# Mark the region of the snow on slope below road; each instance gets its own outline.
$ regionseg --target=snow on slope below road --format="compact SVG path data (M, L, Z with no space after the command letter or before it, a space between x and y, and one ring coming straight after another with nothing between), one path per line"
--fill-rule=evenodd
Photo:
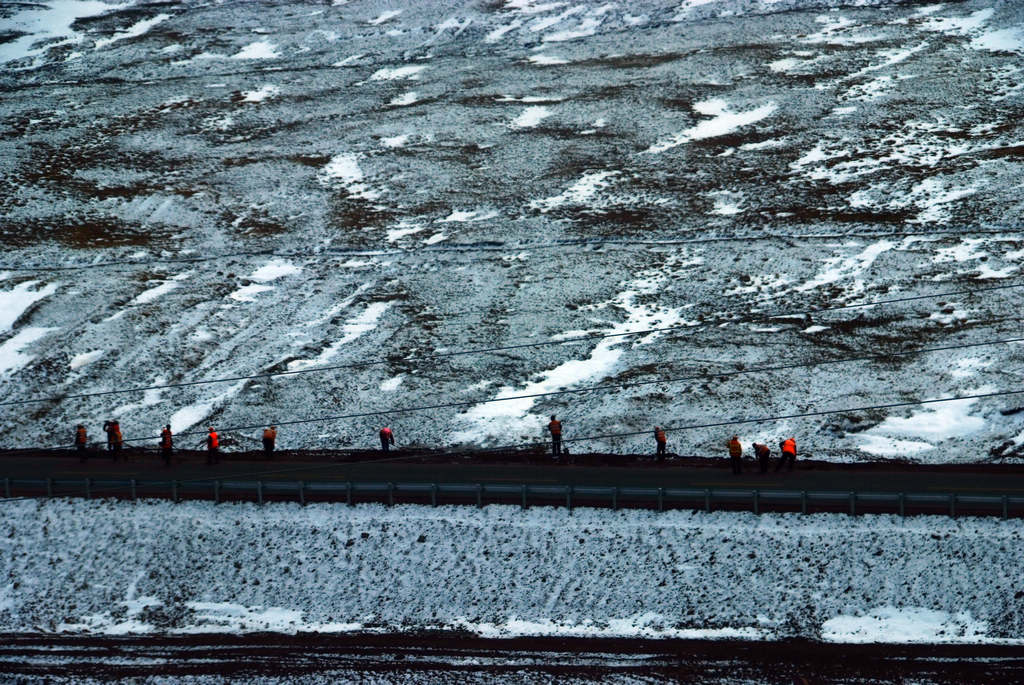
M87 633L301 631L465 629L487 636L542 635L781 639L797 636L842 641L939 641L979 643L1007 640L1024 643L1024 606L1015 596L1022 588L1024 529L1014 520L924 517L754 514L534 508L341 505L170 503L56 499L7 503L0 545L0 575L8 586L0 595L0 631L70 631Z

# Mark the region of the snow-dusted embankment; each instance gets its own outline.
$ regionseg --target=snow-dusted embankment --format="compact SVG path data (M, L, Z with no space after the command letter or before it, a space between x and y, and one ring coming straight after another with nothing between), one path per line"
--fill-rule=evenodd
M1023 528L1016 522L968 519L772 515L714 513L531 509L398 506L270 505L188 503L49 500L6 504L0 539L0 631L82 631L113 634L134 632L411 630L433 628L465 628L484 635L553 634L771 639L796 635L839 641L974 642L1024 639Z

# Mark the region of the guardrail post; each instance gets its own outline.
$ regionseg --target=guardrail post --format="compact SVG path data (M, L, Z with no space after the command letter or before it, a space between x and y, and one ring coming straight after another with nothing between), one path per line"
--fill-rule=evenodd
M759 515L760 511L758 510L760 509L759 502L760 494L758 489L753 489L753 511L755 515Z
M85 488L86 498L91 500L91 492L92 478L85 478Z
M299 496L300 506L305 506L305 482L301 480L299 482Z
M900 492L898 498L899 514L901 517L905 517L905 493Z
M483 504L482 497L482 484L478 483L476 485L476 503L478 508L482 508Z
M856 516L856 491L850 491L849 494L850 516Z
M388 506L394 506L394 493L395 487L393 482L387 482L388 500Z
M807 506L808 502L807 491L803 490L801 493L801 513L805 516L807 513Z
M136 479L130 479L130 484L131 498L134 502L137 498L136 484Z
M950 512L949 514L951 518L956 516L956 493L950 493L949 498L949 502Z
M437 483L431 483L431 505L436 507L437 505L438 486Z
M521 488L521 508L524 510L528 508L527 501L527 485L522 483Z
M173 479L172 484L172 501L176 503L179 501L178 492L179 481Z
M712 509L711 506L711 489L704 489L704 505L706 513L710 513Z
M619 488L618 486L614 486L612 494L612 506L613 510L618 510L619 506L618 504Z
M5 476L4 481L4 489L6 498L11 498L10 478Z
M258 505L263 506L263 485L261 480L257 480L257 497Z
M1008 496L1003 495L1001 499L1002 509L1002 516L1003 520L1008 519Z
M53 478L46 478L46 489L47 497L53 497Z
M220 488L221 484L219 480L214 480L213 484L214 486L214 500L215 504L219 504L220 500Z
M346 503L349 507L353 505L353 489L352 482L348 481L346 484Z
M664 488L659 487L657 492L658 500L658 511L661 512L664 510Z

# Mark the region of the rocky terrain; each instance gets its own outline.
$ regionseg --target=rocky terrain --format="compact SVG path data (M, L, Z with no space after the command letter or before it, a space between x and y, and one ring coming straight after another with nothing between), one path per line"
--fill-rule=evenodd
M636 3L478 0L474 2L52 2L0 7L0 241L0 386L4 402L372 361L375 366L0 407L0 443L5 447L64 444L81 421L96 439L103 419L118 417L129 440L153 436L169 420L177 433L214 423L240 442L256 433L232 427L359 412L375 415L282 429L282 447L372 446L378 426L390 423L401 445L495 445L537 439L550 413L559 413L572 437L1020 389L1021 345L1012 343L717 378L714 373L1019 338L1021 289L970 291L1018 283L1024 248L1021 189L1024 9L1012 2L889 2L696 0ZM1023 399L1011 396L738 426L742 441L796 436L802 451L833 461L891 458L931 462L1017 459L1024 453ZM667 327L670 331L418 361L435 353ZM730 428L669 431L676 452L719 455ZM501 397L663 378L665 383L485 404ZM640 437L583 441L578 450L632 451L649 447ZM945 292L959 295L808 314L821 308ZM448 402L481 403L417 413L392 410Z

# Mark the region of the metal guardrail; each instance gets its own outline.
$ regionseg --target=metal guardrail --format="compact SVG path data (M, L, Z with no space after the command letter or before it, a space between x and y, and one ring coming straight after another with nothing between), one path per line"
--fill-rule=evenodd
M208 481L124 480L13 479L5 478L2 482L3 495L9 498L19 491L41 496L91 497L101 495L136 499L140 497L167 497L176 502L185 497L219 502L226 499L255 499L260 505L268 498L293 500L305 505L308 499L342 501L350 505L368 499L394 505L397 498L427 500L435 506L444 501L461 504L474 503L480 508L488 503L515 501L526 509L530 504L563 505L570 509L580 503L617 509L626 504L663 511L666 507L700 509L709 512L716 508L749 509L758 515L763 510L798 510L804 514L813 513L815 508L850 513L888 511L904 516L909 511L953 516L968 511L974 514L1008 516L1024 513L1024 496L944 493L829 491L726 488L710 489L621 486L416 482L212 480Z

